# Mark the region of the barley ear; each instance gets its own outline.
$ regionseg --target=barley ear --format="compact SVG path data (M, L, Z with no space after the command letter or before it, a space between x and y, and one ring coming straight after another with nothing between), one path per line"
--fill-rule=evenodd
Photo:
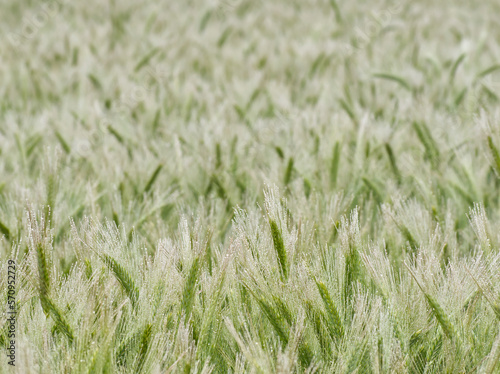
M328 327L333 337L338 340L344 336L344 330L340 315L329 293L327 288L324 283L316 280L317 287L326 309L329 323Z
M194 260L185 283L183 293L181 305L181 311L184 311L185 315L185 323L188 320L194 303L195 289L198 278L200 263L199 257L196 257Z
M139 356L137 366L136 373L141 373L145 363L147 356L147 354L150 343L152 332L152 326L151 324L147 324L142 334L141 339L139 351Z
M425 291L413 272L405 263L405 265L423 293L435 317L441 326L443 330L447 336L450 340L454 341L459 337L454 326L450 320L448 316L434 297Z
M43 309L47 311L52 317L56 324L56 328L65 335L66 335L70 343L74 341L74 336L73 331L60 311L47 295L41 296L41 301Z
M102 260L114 274L117 279L122 286L132 303L133 308L136 309L139 296L139 292L133 280L128 272L113 258L106 254L100 255Z
M47 264L46 252L43 244L44 243L40 242L36 244L36 249L37 259L39 274L39 289L41 298L48 296L50 288L50 277L49 270Z
M271 219L268 220L270 225L275 251L276 251L281 270L282 279L283 281L287 280L288 276L287 259L286 248L285 250L282 234L275 221Z
M337 184L338 171L339 167L340 155L340 145L338 141L335 143L330 169L330 183L333 188L335 188Z

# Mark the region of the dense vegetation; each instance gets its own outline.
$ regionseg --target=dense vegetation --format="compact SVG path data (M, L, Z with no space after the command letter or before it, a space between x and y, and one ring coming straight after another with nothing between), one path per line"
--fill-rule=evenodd
M499 373L500 367L500 32L497 23L500 5L497 1L389 1L282 0L269 2L244 0L196 1L49 1L42 3L25 0L2 5L0 28L2 34L0 126L0 221L1 291L6 296L8 259L17 261L16 368L11 368L2 354L0 372L39 373ZM9 347L7 316L0 321L0 344L4 353Z

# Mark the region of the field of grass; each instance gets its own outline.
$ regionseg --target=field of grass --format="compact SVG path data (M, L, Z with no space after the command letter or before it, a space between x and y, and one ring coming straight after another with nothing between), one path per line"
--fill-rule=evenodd
M419 1L252 0L114 1L22 0L2 3L0 13L0 288L2 295L0 330L0 373L500 373L500 4L497 0ZM9 265L15 264L15 285L8 283ZM15 309L15 338L8 318ZM12 346L14 340L15 366L9 365Z

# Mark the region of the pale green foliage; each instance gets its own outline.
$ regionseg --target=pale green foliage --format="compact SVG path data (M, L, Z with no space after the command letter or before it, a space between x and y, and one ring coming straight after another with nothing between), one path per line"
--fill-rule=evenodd
M1 9L0 198L0 290L7 294L7 259L17 260L16 368L8 371L5 354L0 358L0 373L499 373L500 367L500 36L498 27L499 1L374 1L292 0L138 1L19 1L5 2ZM8 343L5 317L0 322L0 348L5 353Z

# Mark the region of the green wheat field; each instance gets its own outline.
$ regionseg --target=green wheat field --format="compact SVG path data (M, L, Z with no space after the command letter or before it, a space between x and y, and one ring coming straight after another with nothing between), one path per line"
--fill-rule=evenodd
M500 373L500 1L310 0L117 1L22 0L0 2L0 287L2 294L0 329L0 373L281 373Z

